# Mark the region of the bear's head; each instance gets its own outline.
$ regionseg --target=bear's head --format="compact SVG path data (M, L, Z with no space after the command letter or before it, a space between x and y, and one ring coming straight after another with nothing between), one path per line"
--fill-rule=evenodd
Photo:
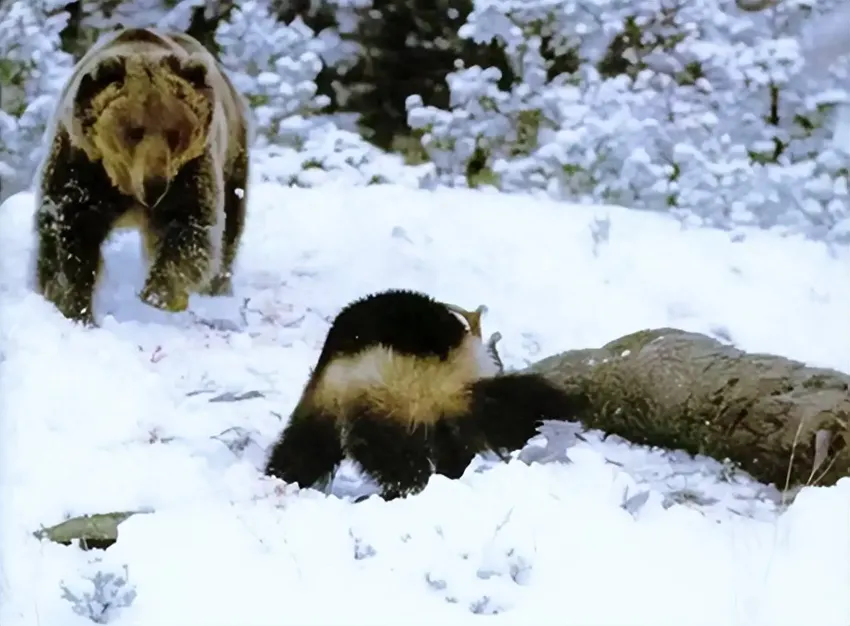
M100 161L113 184L122 192L135 198L143 205L153 207L161 200L184 165L202 155L205 150L214 116L215 102L207 58L182 55L158 47L147 52L130 50L126 55L120 50L104 54L80 78L74 95L72 132L74 143L81 147L92 160Z

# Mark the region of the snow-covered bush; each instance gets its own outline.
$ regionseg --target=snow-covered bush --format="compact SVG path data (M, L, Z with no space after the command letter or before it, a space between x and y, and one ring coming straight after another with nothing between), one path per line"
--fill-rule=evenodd
M324 66L317 80L320 94L327 96L332 100L332 106L344 103L348 96L348 92L338 80L355 66L363 56L364 48L357 39L357 30L362 16L372 8L372 0L311 0L307 2L294 2L290 0L271 0L271 6L274 14L281 23L288 24L299 18L316 33L316 37L321 41L320 52Z
M113 620L123 608L130 606L135 599L136 593L134 586L128 583L128 570L127 566L109 571L100 559L96 559L88 565L89 574L70 583L64 583L61 589L63 598L71 603L73 612L97 624L106 624Z
M105 32L124 27L155 27L160 29L184 31L193 36L214 53L218 52L215 39L215 27L232 12L235 0L88 0L84 2L68 4L65 8L72 13L73 39L65 44L77 59Z
M490 183L508 191L538 189L559 198L610 202L648 209L666 210L728 228L744 224L782 227L814 236L840 239L850 235L850 204L847 193L848 157L829 142L834 107L847 99L846 63L815 73L800 52L799 33L812 12L811 2L789 0L763 13L742 13L728 1L622 0L479 0L460 34L477 41L499 41L508 52L516 78L509 89L497 88L498 71L476 67L460 69L447 78L452 97L448 111L425 106L415 97L407 99L409 125L422 133L422 145L435 163L441 182L452 185ZM817 10L828 11L839 0L820 0Z
M356 37L362 47L360 61L353 74L360 87L350 95L351 106L361 114L361 122L375 144L388 150L396 137L405 132L405 100L410 94L418 93L428 105L445 106L449 100L445 77L454 67L455 59L464 57L463 40L457 33L473 6L473 0L374 0L369 10L361 13L357 24Z
M837 57L850 51L841 23L850 15L842 0L331 0L249 2L185 0L104 0L69 4L62 0L13 0L0 5L0 195L30 184L46 119L72 60L104 31L120 26L155 26L189 31L217 53L238 87L252 104L257 138L254 171L259 178L301 185L401 182L405 184L492 185L506 191L532 191L570 200L614 203L675 213L688 223L708 223L729 228L744 224L784 228L838 241L850 238L850 137L842 147L835 112L842 108L850 125L850 63ZM412 170L359 137L361 131L383 149L412 133L431 162ZM831 32L821 43L818 31Z
M41 154L41 138L62 84L71 66L71 57L59 49L59 35L67 21L67 13L56 10L63 4L62 0L29 0L25 2L0 3L0 202L5 197L28 186Z
M402 156L387 153L367 142L356 132L339 128L331 121L326 119L324 124L314 126L299 149L275 144L255 149L252 154L252 178L257 181L274 182L290 186L315 187L328 185L359 186L390 183L419 188L431 175L431 164L414 167L406 165Z
M204 7L209 15L223 13L222 0L133 0L113 3L111 7L102 5L102 3L82 3L89 5L84 24L101 32L118 27L146 27L155 26L161 29L185 30L189 28L195 10Z
M296 148L304 143L313 125L310 118L329 103L328 97L316 94L316 78L322 68L321 52L323 43L301 19L297 18L288 25L282 25L276 19L265 2L252 1L243 3L234 10L229 20L221 23L217 28L216 38L221 50L220 59L238 89L252 105L262 145L270 142Z
M221 22L215 35L221 50L220 58L239 91L246 96L253 110L257 138L252 155L254 172L260 180L270 180L300 186L312 186L331 183L362 185L416 180L397 157L388 155L370 145L358 134L339 127L341 121L324 114L330 98L317 93L316 80L325 62L341 65L352 62L352 50L336 50L332 47L341 41L327 28L319 38L298 15L286 25L279 22L266 2L246 2L234 9L229 20Z
M322 54L325 66L317 78L320 93L331 97L331 112L357 113L360 132L373 144L387 150L409 142L410 132L406 120L405 99L412 94L418 94L426 104L443 107L448 106L448 88L444 77L455 68L456 60L507 68L503 52L496 46L478 45L459 36L458 31L473 8L473 0L312 0L308 2L289 2L285 0L273 0L272 6L282 6L275 12L288 23L298 16L312 27L324 44Z

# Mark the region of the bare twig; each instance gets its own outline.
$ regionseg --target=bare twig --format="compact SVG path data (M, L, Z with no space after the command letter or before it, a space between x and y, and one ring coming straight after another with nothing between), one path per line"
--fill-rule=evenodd
M496 331L490 337L486 345L487 350L497 367L500 374L504 372L504 365L498 352L497 347L498 342L503 338L500 332Z

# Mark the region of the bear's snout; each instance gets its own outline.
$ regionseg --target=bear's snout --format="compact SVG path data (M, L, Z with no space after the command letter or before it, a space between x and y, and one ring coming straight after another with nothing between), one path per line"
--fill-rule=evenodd
M168 181L162 177L152 177L145 180L143 184L143 196L142 200L145 205L150 208L154 207L162 200L168 189Z

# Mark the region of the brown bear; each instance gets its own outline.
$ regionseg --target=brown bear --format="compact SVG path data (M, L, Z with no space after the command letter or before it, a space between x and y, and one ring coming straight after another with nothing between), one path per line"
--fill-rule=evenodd
M101 246L113 229L131 227L140 230L149 271L140 298L156 308L174 312L187 309L190 292L224 296L232 293L231 274L245 222L249 166L250 114L246 103L210 53L197 41L186 34L134 28L121 30L102 39L79 61L63 90L47 134L48 146L37 177L35 226L38 242L35 261L36 289L70 319L93 325L93 298L102 270Z

